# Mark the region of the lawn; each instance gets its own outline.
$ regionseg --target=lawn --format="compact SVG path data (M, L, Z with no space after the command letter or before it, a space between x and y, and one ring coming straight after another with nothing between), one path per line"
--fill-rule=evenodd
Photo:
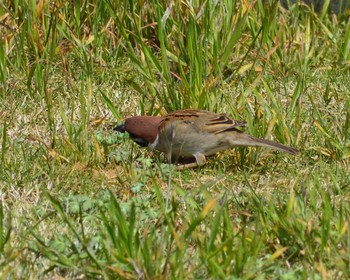
M287 8L272 0L174 1L119 0L36 1L4 0L0 7L0 279L348 279L350 272L350 23L348 11L334 15L329 10L329 0L318 11L298 1ZM114 125L133 115L163 115L175 109L198 108L226 114L234 119L247 121L246 133L299 148L300 152L296 157L264 148L237 148L209 157L206 166L178 171L165 161L165 155L136 146L128 136L113 132Z

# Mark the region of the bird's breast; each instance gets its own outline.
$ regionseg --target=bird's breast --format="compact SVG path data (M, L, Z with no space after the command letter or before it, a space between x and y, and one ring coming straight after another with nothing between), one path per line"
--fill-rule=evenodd
M225 140L220 134L216 134L210 133L203 131L192 125L188 125L185 123L180 123L164 128L159 134L158 142L154 144L154 148L158 150L167 154L171 154L180 157L190 157L197 153L200 153L206 155L211 155L229 148L229 146Z

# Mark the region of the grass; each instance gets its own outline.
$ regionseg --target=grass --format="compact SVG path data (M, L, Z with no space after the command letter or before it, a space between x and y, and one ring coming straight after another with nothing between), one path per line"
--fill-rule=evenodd
M23 1L19 0L0 4L0 278L13 279L88 279L155 279L159 278L198 279L224 278L237 279L348 279L350 272L350 203L350 141L349 53L350 31L348 14L328 14L328 0L317 14L311 7L299 2L285 9L276 1L176 1L168 6L158 1L104 1L84 0L72 2ZM226 113L234 118L247 120L247 133L295 146L302 152L295 157L265 149L241 148L216 155L202 168L178 172L165 163L163 155L138 148L126 135L114 134L112 126L129 115L146 114L157 115L181 108L202 108Z

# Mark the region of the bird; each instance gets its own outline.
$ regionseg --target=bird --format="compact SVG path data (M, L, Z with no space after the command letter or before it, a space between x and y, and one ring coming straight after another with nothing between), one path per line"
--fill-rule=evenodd
M193 158L193 162L187 163L182 166L185 168L190 168L204 165L206 162L206 157L231 148L244 146L267 147L294 155L298 154L299 150L270 140L254 137L241 131L240 128L246 126L246 122L229 119L226 115L198 109L185 109L175 111L163 116L149 116L145 115L126 118L124 122L115 127L114 130L123 133L128 132L131 139L141 147L147 147L152 150L154 149L164 153L169 163L182 161L187 162Z

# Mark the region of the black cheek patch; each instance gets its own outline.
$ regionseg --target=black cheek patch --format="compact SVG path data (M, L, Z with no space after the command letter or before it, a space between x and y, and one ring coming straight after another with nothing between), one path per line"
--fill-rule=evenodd
M142 138L140 138L135 135L131 133L129 133L132 140L137 144L142 147L148 147L149 143L148 141Z
M132 140L140 146L143 147L148 147L149 144L148 141L147 141L144 139L139 138L136 138Z

